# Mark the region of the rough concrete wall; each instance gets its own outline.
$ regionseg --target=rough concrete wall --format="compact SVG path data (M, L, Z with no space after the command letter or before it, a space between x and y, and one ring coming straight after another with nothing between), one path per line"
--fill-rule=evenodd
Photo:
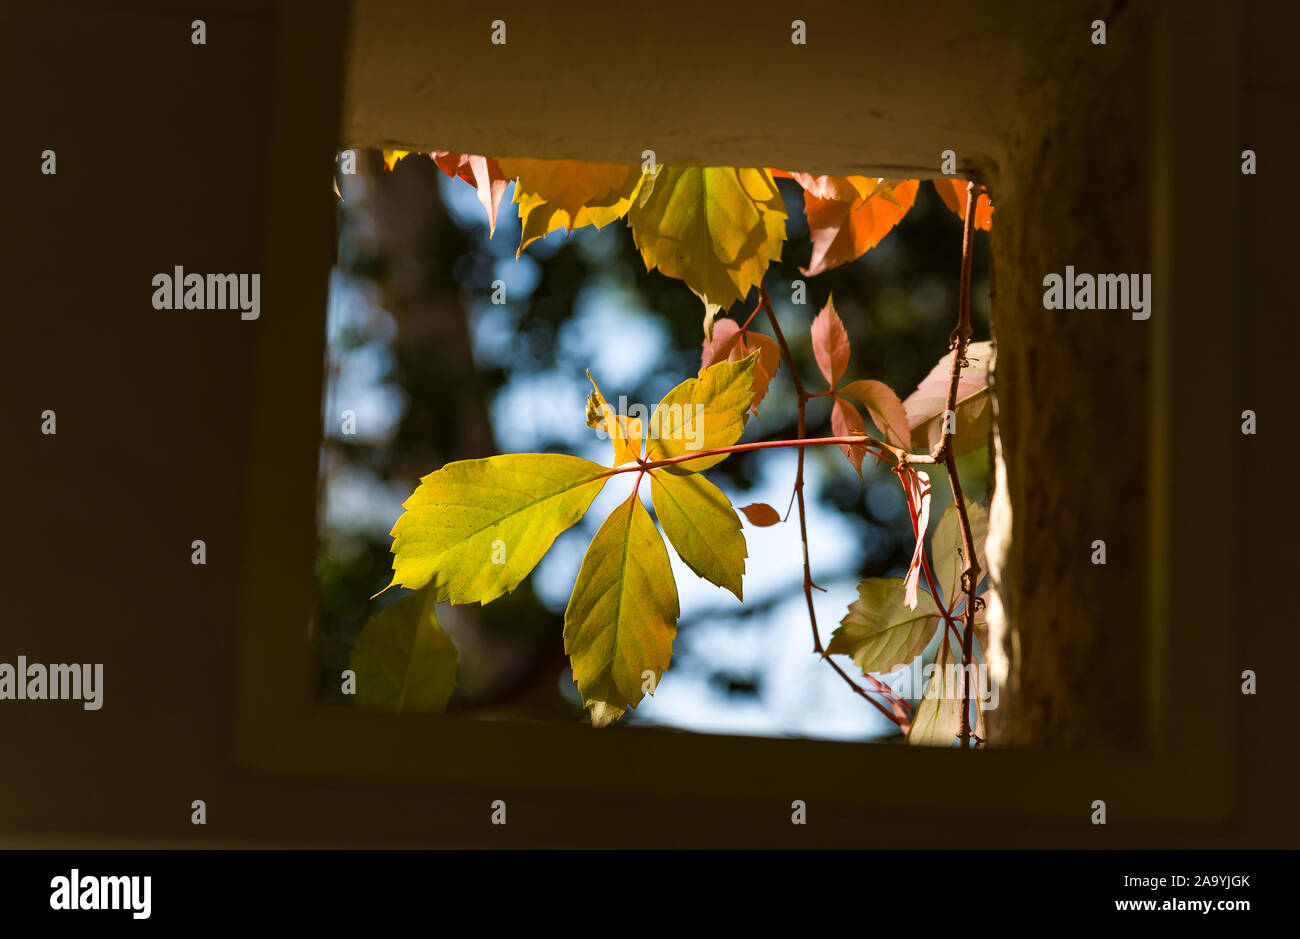
M993 666L1007 677L1000 707L990 715L990 736L996 744L1102 748L1141 746L1143 735L1143 647L1149 343L1152 321L1134 321L1128 312L1045 310L1042 279L1050 272L1140 273L1153 271L1148 234L1150 160L1148 155L1149 23L1143 11L1127 8L1109 18L1106 46L1093 46L1082 30L1065 51L1075 60L1027 92L1008 162L993 173L997 211L993 250L998 454L989 561L998 598L991 605ZM1106 565L1091 563L1095 540L1106 542ZM1156 283L1152 316L1165 315Z

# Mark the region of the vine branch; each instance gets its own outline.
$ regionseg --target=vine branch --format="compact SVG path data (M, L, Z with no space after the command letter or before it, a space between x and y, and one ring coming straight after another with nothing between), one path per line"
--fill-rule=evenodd
M942 437L936 451L947 467L960 527L964 565L961 577L961 587L965 595L965 621L962 636L962 664L963 668L961 725L958 737L961 748L969 747L972 735L970 717L970 665L972 661L972 640L977 609L976 589L981 571L974 547L971 529L951 441L956 429L955 413L961 370L967 365L966 352L972 329L970 318L970 292L976 204L979 197L979 186L972 180L968 184L964 223L958 321L950 337L953 359Z

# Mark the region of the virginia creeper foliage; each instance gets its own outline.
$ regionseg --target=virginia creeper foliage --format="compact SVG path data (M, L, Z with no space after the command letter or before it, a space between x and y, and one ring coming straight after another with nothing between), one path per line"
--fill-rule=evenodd
M578 690L595 726L612 723L654 691L671 658L680 609L667 546L697 575L742 599L747 550L741 521L764 528L784 521L775 507L759 503L736 508L703 473L736 451L785 447L800 448L795 482L813 646L857 693L906 731L910 742L937 745L982 741L982 713L943 665L971 664L988 639L981 598L986 512L962 498L954 458L986 445L990 423L987 378L994 354L991 343L969 343L969 260L972 231L991 229L993 205L978 186L946 177L932 181L944 203L965 222L962 304L949 351L906 400L875 378L853 376L850 339L831 299L808 325L811 348L825 390L809 390L772 311L762 279L785 242L786 211L774 179L787 176L801 185L813 249L807 277L852 261L880 242L914 204L920 181L815 175L764 168L609 165L430 153L440 170L475 187L493 230L500 198L512 180L522 231L519 253L549 233L626 219L645 266L682 281L704 302L701 370L668 392L645 421L616 413L593 378L584 420L612 445L608 465L561 454L508 454L451 463L423 477L393 527L393 585L415 590L370 619L352 655L362 705L391 710L442 711L453 688L457 651L438 625L433 603L487 603L518 587L561 534L581 519L611 476L636 472L634 492L601 523L580 566L564 618L563 642ZM905 577L866 579L824 649L816 626L802 492L804 447L837 445L860 475L867 455L891 467L902 487L916 542ZM782 364L790 371L798 400L797 439L739 443ZM938 671L915 707L878 677L915 661L938 636ZM925 466L947 466L955 494L927 546L931 484ZM830 436L808 437L804 406L811 397L831 397ZM743 323L720 315L758 288L760 304ZM860 685L830 657L845 655L862 677ZM772 336L753 326L759 311L766 312ZM384 151L385 166L390 170L406 151ZM640 499L644 482L655 517Z

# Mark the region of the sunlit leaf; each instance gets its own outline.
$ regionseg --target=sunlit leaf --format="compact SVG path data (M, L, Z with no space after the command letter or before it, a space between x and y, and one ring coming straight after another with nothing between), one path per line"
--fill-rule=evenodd
M883 436L885 441L904 450L911 450L911 431L904 406L890 387L876 380L858 380L839 388L839 394L854 398L865 407L872 421Z
M850 402L835 396L833 400L831 416L832 431L834 436L846 436L852 434L865 434L865 426L860 415ZM865 445L838 444L841 450L860 475L862 462L866 452Z
M438 151L430 154L436 165L448 176L458 177L475 188L480 202L488 215L490 236L494 233L499 202L511 180L503 173L496 159L481 156Z
M394 601L366 622L349 657L349 667L354 671L356 683L355 702L359 708L391 712L443 713L456 685L458 653L450 637L442 630L436 615L432 589L426 588Z
M753 374L758 355L754 353L742 360L719 362L701 370L698 377L684 381L666 394L651 415L645 454L649 461L669 459L701 451L727 447L737 442L743 433L748 410L752 400ZM726 458L726 454L717 454L672 465L671 472L691 472L704 470Z
M954 454L960 456L987 445L990 426L991 408L988 392L988 374L994 360L992 342L969 343L967 351L967 366L963 368L958 385L954 427ZM945 410L950 386L953 352L949 352L937 363L903 404L912 432L912 440L915 446L933 450L943 436Z
M383 149L382 154L385 170L392 171L397 163L403 158L413 151L390 149Z
M658 269L665 275L683 280L706 304L705 333L710 336L712 321L716 313L745 298L752 287L758 286L770 262L779 259L785 236L786 211L773 177L767 170L724 167L660 167L655 174L646 176L628 214L635 241L648 270Z
M807 276L812 276L854 260L879 243L903 217L914 202L918 186L918 180L893 181L871 180L866 177L848 177L836 187L837 192L854 194L853 198L822 198L809 191L805 191L805 214L810 230L812 254L809 266L801 271ZM863 196L864 191L872 194Z
M770 505L765 503L754 503L739 508L751 524L757 527L768 527L776 524L782 520L778 511Z
M949 210L956 214L959 219L964 219L968 197L968 181L950 177L942 177L931 180L938 194ZM981 193L976 203L975 228L986 231L990 230L994 208L987 193Z
M533 241L561 228L571 230L589 225L599 228L626 215L631 203L631 198L641 178L640 167L562 160L502 159L498 163L506 178L517 179L513 200L518 205L522 232L518 256Z
M818 365L829 386L833 389L846 370L851 352L849 340L844 326L833 305L833 298L828 298L827 303L811 323L810 332L813 350Z
M659 470L651 473L652 498L656 514L670 543L689 568L701 577L730 591L743 602L742 585L747 550L738 515L723 492L700 474L677 475Z
M556 537L580 519L604 485L609 469L586 460L561 454L512 454L450 463L425 477L404 504L405 511L393 528L393 582L416 590L432 581L435 600L457 603L486 602L515 589L550 547Z
M586 421L589 427L600 429L609 437L613 446L614 454L613 466L634 461L641 455L642 420L618 414L613 407L607 403L589 370L587 376L594 389L589 397L586 413Z
M921 593L917 609L908 609L903 601L905 586L900 578L871 578L858 584L858 598L849 607L848 612L832 635L827 653L849 655L863 672L890 672L908 664L920 654L931 640L942 621L941 613L929 593Z
M758 358L755 364L753 384L753 399L749 410L756 415L758 406L766 394L773 376L780 366L781 356L776 340L764 334L741 328L734 320L724 318L716 321L711 339L706 337L703 342L701 367L706 368L716 362L725 360L735 362L742 360L757 350Z
M664 542L635 492L603 522L585 554L566 612L563 632L565 653L570 656L574 680L597 727L616 719L642 699L646 689L653 689L670 662L679 611L677 592Z

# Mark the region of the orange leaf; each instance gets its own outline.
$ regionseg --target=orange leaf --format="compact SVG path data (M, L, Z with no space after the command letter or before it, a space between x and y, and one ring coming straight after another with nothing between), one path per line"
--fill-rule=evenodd
M966 180L948 177L931 179L938 194L947 207L961 219L965 217L968 184ZM994 208L987 193L981 193L976 204L975 225L979 230L990 231Z
M832 296L811 324L810 332L813 349L818 365L832 390L846 370L851 351L848 337L841 320L835 310Z
M739 508L750 523L758 527L767 527L777 523L781 520L778 511L767 503L755 503Z
M865 433L865 426L856 408L850 402L835 395L831 417L831 423L834 436L843 436L855 433ZM861 465L866 452L865 445L838 444L840 448L855 469L861 474Z
M472 155L438 151L430 154L435 163L446 175L460 178L476 188L479 200L487 212L490 228L490 236L494 234L497 209L501 198L511 179L506 177L495 159Z
M908 180L895 183L881 180L869 186L856 182L866 177L835 178L831 177L818 177L822 182L805 191L805 215L810 228L813 251L809 266L801 271L807 276L812 276L856 259L878 243L903 217L914 202L918 185L918 180ZM851 188L857 198L821 198L814 191L847 195Z
M705 337L700 368L706 368L718 361L736 362L746 358L755 351L759 353L754 372L753 395L750 411L756 415L758 405L766 394L772 378L780 365L780 353L776 341L771 337L761 333L741 329L735 321L730 319L720 319L715 322L712 339Z

